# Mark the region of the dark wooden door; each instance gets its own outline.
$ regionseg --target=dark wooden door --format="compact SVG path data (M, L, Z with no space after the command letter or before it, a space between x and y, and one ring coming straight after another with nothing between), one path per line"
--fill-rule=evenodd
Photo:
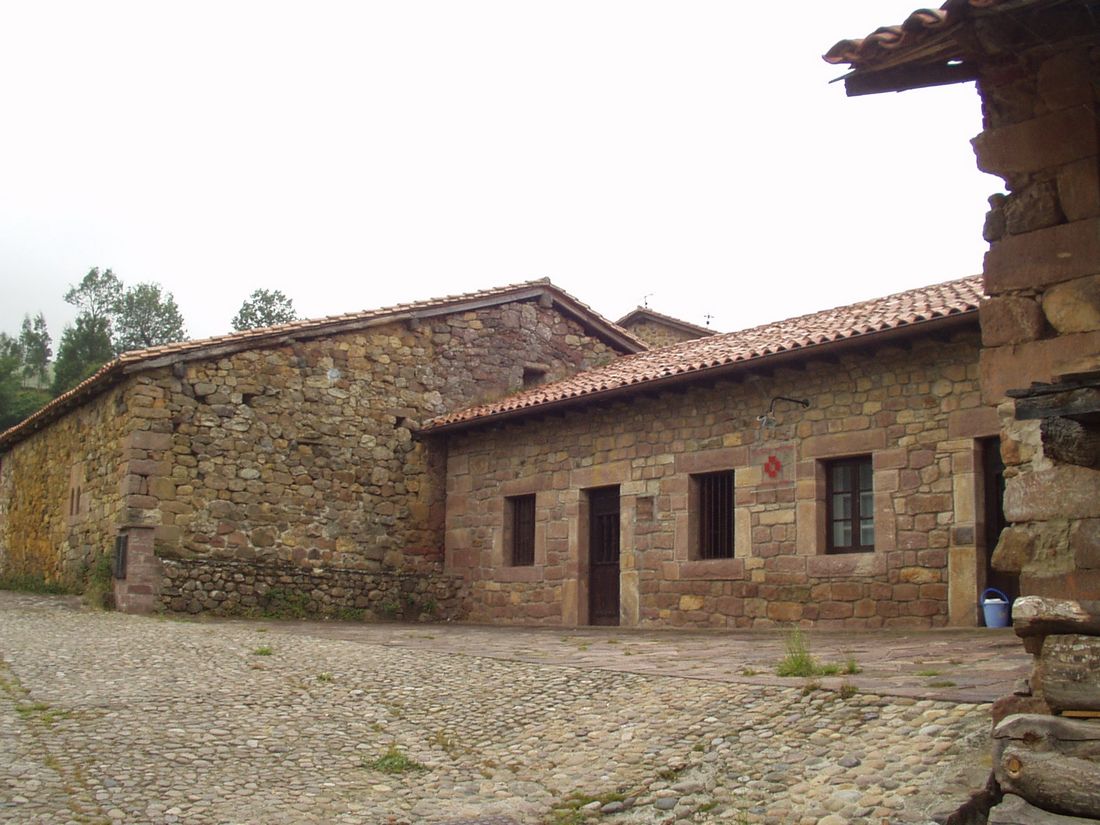
M620 551L620 520L619 487L596 488L589 491L589 622L594 625L619 625L620 573L619 555Z
M1011 601L1019 596L1019 578L1017 574L995 570L992 566L991 559L1002 531L1007 525L1003 508L1003 501L1005 489L1004 465L1001 457L999 437L981 440L985 494L985 561L987 586L1001 590Z

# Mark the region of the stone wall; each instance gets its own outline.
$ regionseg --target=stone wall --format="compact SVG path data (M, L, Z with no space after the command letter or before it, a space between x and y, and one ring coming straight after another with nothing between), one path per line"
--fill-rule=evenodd
M345 619L445 620L460 617L463 611L462 581L454 577L416 573L374 572L328 567L301 567L289 565L267 565L230 561L163 560L163 579L160 590L160 604L166 610L191 613L210 612L226 614L252 613L285 618L316 615Z
M927 627L975 623L978 588L982 585L980 487L976 437L997 433L996 411L981 406L978 384L978 334L971 326L948 340L925 338L908 344L840 355L835 361L809 360L802 368L752 374L741 380L652 394L485 431L458 432L448 438L447 568L468 578L473 620L582 625L587 622L586 489L619 484L621 511L621 624L747 627L795 620L858 627ZM874 468L875 552L825 555L825 459L871 454ZM692 474L720 470L735 471L735 558L697 561L690 554L690 487ZM535 565L510 567L504 544L505 496L536 496ZM776 428L763 430L757 419L777 394L809 399L809 409L779 403Z
M624 328L653 348L661 347L705 337L705 333L696 332L666 323L664 323L657 319L643 317L624 325Z
M1001 403L1007 389L1028 387L1033 381L1050 382L1063 375L1100 370L1100 131L1097 124L1098 51L1084 47L1067 49L1051 46L1020 55L1015 63L985 70L980 82L985 129L974 141L980 168L1004 178L1008 194L993 196L984 234L992 244L985 263L985 288L990 297L981 312L984 349L982 355L983 390L987 403ZM1021 592L1073 598L1100 599L1100 471L1054 461L1043 447L1039 421L1016 421L1012 401L1004 405L1003 455L1007 466L1006 517L1015 524L1005 531L995 561L999 568L1021 573Z
M0 454L0 577L29 577L77 585L99 556L112 551L117 525L124 516L123 466L128 458L127 433L132 426L124 387L116 387Z

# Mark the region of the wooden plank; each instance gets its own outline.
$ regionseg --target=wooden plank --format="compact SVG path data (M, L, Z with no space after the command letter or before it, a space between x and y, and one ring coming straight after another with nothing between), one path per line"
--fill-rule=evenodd
M1020 797L1013 794L1006 794L1001 802L990 810L988 821L989 825L1095 825L1096 820L1057 814L1035 807Z
M1017 398L1015 406L1015 413L1017 420L1030 420L1053 417L1083 415L1100 412L1100 388L1085 387L1054 393L1046 393Z
M1025 596L1014 600L1012 612L1013 624L1016 634L1022 638L1060 634L1073 634L1100 635L1100 601L1070 600L1057 599L1035 596Z
M1036 669L1036 680L1041 687L1042 695L1054 712L1067 710L1082 711L1100 711L1100 636L1091 636L1073 634L1046 636Z

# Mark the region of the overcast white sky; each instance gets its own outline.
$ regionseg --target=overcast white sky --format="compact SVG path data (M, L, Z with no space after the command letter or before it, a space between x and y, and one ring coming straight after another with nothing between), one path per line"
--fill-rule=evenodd
M75 314L60 296L92 266L111 267L125 282L156 281L175 294L193 338L224 333L241 302L256 287L282 289L309 318L546 277L614 320L645 300L656 310L726 331L979 272L986 200L1002 183L977 172L968 140L980 131L980 99L971 85L849 99L820 55L837 40L903 20L919 4L912 0L761 3L700 0L629 0L325 2L9 2L0 6L0 330L16 333L23 314L44 311L55 342Z

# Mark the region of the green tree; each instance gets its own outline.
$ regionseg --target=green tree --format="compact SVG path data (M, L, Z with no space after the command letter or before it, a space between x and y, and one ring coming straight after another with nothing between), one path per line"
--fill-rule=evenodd
M113 309L114 348L118 353L162 345L186 339L184 320L170 292L162 291L160 285L153 283L140 283L133 287L127 288L117 301Z
M81 315L85 315L96 321L103 320L109 324L123 294L123 286L121 280L108 268L101 273L98 267L93 267L77 286L71 286L64 296L64 300L78 308Z
M256 289L245 301L231 323L235 331L242 331L292 322L298 319L292 300L279 290Z
M22 387L21 380L23 357L23 351L18 340L0 332L0 433L18 423L51 399L49 394L41 390Z
M52 354L51 338L48 332L44 315L40 313L32 320L29 315L24 315L19 341L22 351L22 371L24 383L40 388L44 387L46 382L50 358Z
M93 374L103 365L114 357L109 331L111 322L106 318L96 318L87 314L80 314L73 325L65 328L59 344L57 359L55 363L52 390L54 396L62 394Z

